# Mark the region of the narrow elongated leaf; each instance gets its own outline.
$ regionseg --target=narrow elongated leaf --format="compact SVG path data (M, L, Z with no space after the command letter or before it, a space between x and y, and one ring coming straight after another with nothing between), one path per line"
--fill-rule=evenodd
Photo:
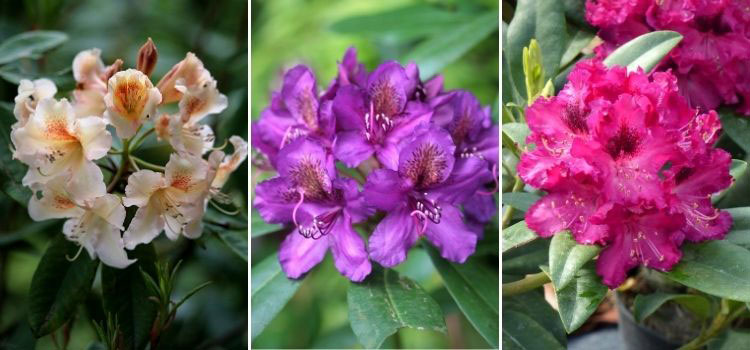
M498 18L496 12L489 12L475 16L464 24L436 34L431 38L419 44L410 52L404 57L403 62L413 61L419 64L420 74L423 79L427 79L437 73L444 67L459 58L492 33L498 29Z
M683 246L683 259L672 270L666 273L667 277L682 284L709 294L739 301L750 302L750 288L746 288L750 283L750 250L724 240L706 242L698 244L687 244Z
M252 340L263 331L263 330L281 310L291 298L300 286L300 281L288 279L281 269L278 259L278 254L273 254L259 263L251 268L251 302Z
M152 244L137 246L134 250L129 252L129 258L138 260L123 270L103 265L101 273L103 306L105 312L117 318L122 334L125 349L139 350L144 348L150 339L150 332L157 314L157 306L155 302L149 299L152 295L141 272L141 269L156 279L156 271L155 266L156 254Z
M503 298L503 308L502 312L503 324L502 349L536 350L541 349L566 349L567 340L564 329L557 314L546 301L541 293L535 292L530 292L511 297Z
M503 253L509 250L520 246L530 242L538 238L538 235L527 227L525 221L521 221L507 228L502 231L502 251Z
M91 288L99 262L90 258L86 252L82 252L73 262L69 261L66 257L74 257L79 250L78 246L71 242L67 241L61 232L48 246L33 276L29 296L29 310L31 329L35 336L39 337L49 334L61 326L73 316L78 305L85 300Z
M707 345L708 350L734 350L747 348L750 343L750 332L728 329L717 337L711 340Z
M217 237L234 253L243 260L247 262L248 258L248 251L247 230L216 230Z
M535 194L524 192L510 192L502 194L502 200L504 205L509 205L521 211L525 212L536 202L541 198L540 196Z
M465 23L469 18L473 17L473 13L446 11L433 6L421 5L413 5L373 14L346 18L335 23L331 26L332 30L341 33L386 36L394 36L401 40L415 38L443 31L448 27L454 27Z
M401 328L406 327L422 330L431 330L446 333L446 328L440 307L417 283L405 277L401 276L394 270L377 268L361 283L351 283L347 292L347 299L349 307L349 319L353 331L365 348L379 348L386 338Z
M590 261L576 272L575 279L564 288L555 290L558 302L558 307L561 321L565 329L568 334L572 333L585 323L588 319L597 309L599 305L606 295L608 290L606 286L602 284L601 279L596 273L596 268L593 261ZM542 267L543 271L549 275L549 271L547 267Z
M32 31L22 33L9 38L0 45L0 64L8 63L21 58L30 58L37 57L38 55L59 45L69 38L65 33L54 31Z
M745 117L739 116L733 111L726 109L722 109L720 115L721 122L723 131L748 154L750 154L750 120Z
M574 279L578 270L585 264L598 254L600 247L593 245L583 245L576 242L568 231L565 231L554 235L550 244L549 257L549 272L550 278L557 289L563 289Z
M619 65L625 67L630 71L634 71L640 67L646 72L650 72L683 38L679 33L672 31L655 31L640 36L628 42L621 46L609 55L603 62L607 66Z
M707 317L711 307L710 301L701 295L679 294L673 294L657 292L645 295L643 294L638 294L635 299L633 309L633 315L637 323L641 322L651 315L664 304L670 301L677 302L686 307L697 316L703 318Z
M488 343L492 347L498 347L499 343L497 336L499 325L499 286L498 273L481 264L478 260L471 258L463 264L456 264L443 259L434 247L426 247L434 265L441 276L449 292L463 313L469 321Z
M544 265L549 265L549 252L550 240L536 239L526 244L505 252L502 255L502 270L504 274L523 275L535 273L539 273L539 266Z

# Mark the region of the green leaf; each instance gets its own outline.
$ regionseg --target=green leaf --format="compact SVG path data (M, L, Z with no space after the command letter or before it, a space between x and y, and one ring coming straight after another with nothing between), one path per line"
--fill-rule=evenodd
M375 268L365 281L358 283L350 283L347 293L347 299L349 307L349 318L352 329L364 348L379 348L385 339L401 328L406 327L422 330L427 329L446 333L447 331L440 307L435 300L416 283L408 278L399 275L396 271L389 269Z
M524 192L509 192L502 194L502 200L504 205L509 205L521 211L525 212L536 202L541 198L540 196L535 194Z
M416 38L439 32L444 32L446 28L460 26L475 14L464 12L453 12L440 9L433 6L421 5L415 5L390 10L378 13L346 18L335 23L330 27L333 31L346 34L369 35L381 37L386 36L392 36L402 40Z
M615 65L626 67L629 71L633 71L640 67L647 73L651 71L683 38L679 33L672 31L655 31L640 36L626 43L618 48L607 57L603 62L608 67Z
M488 343L492 347L498 348L499 310L499 281L497 272L493 271L486 266L479 263L477 259L471 258L462 264L453 263L443 259L435 248L430 246L426 248L434 265L443 279L446 287L458 306L469 321Z
M234 253L239 257L246 262L248 261L248 249L247 230L215 230L216 234L219 239Z
M572 333L585 323L588 319L597 309L599 305L606 295L608 290L606 286L602 284L601 279L597 274L594 261L590 261L576 272L574 282L561 289L554 289L557 297L560 318L565 329L568 334ZM542 267L542 270L549 275L549 271L547 267Z
M78 305L86 299L91 288L99 262L90 258L86 252L81 252L77 259L71 262L65 257L74 257L79 250L78 246L71 242L67 241L63 234L59 233L49 245L34 273L29 294L29 312L32 331L37 338L44 336L56 330L71 318L75 312Z
M525 221L521 221L507 228L502 231L502 251L503 253L509 250L526 244L538 238L538 235L527 227Z
M113 268L105 265L102 266L101 276L103 308L105 312L116 317L122 333L125 349L138 350L143 349L150 340L150 332L157 315L158 305L153 301L149 299L153 294L147 285L141 270L156 278L157 274L155 265L156 255L153 245L149 244L138 245L135 250L129 251L129 258L138 260L124 269Z
M572 37L568 46L563 54L561 58L560 67L565 67L575 59L588 44L592 41L595 36L594 34L588 31L582 30L576 30L575 34Z
M719 240L695 244L687 244L683 246L683 258L672 270L666 273L667 277L684 285L701 291L713 295L739 301L750 302L750 275L750 250L725 240Z
M638 294L635 299L633 307L633 314L636 322L642 322L664 304L670 301L677 302L686 307L697 316L705 319L709 314L711 310L711 302L703 296L699 295L681 294L672 294L656 292L649 294Z
M0 102L0 190L25 207L31 197L31 193L30 189L22 185L22 180L27 171L27 167L17 160L12 158L12 154L11 150L12 144L10 139L11 127L16 121L13 112L13 105L6 102Z
M750 343L750 332L728 329L717 337L711 340L707 345L708 350L734 350L747 348Z
M499 21L496 12L488 12L474 17L458 27L449 28L418 44L412 51L405 55L403 62L413 61L419 64L420 74L423 79L429 78L440 71L441 69L459 58L492 33L497 30Z
M549 265L549 252L550 240L536 239L528 243L506 252L502 253L502 270L504 274L523 275L539 272L539 266L544 265Z
M281 269L278 259L278 254L273 254L251 268L251 303L252 339L259 335L263 330L281 310L291 298L300 286L300 281L288 279Z
M585 245L577 243L568 230L554 235L551 241L549 253L549 272L550 278L557 289L563 289L574 279L578 270L599 253L600 247L593 245Z
M564 329L559 318L556 313L546 301L541 293L535 292L531 292L503 298L503 306L502 313L503 323L502 350L510 349L533 350L543 349L547 350L566 349L567 340Z
M525 79L522 67L522 54L523 48L528 46L533 37L537 40L541 49L545 74L544 82L554 78L557 74L562 55L568 40L564 12L561 2L555 1L518 0L513 18L507 28L507 41L503 42L503 49L507 56L511 75L510 79L523 98L527 98L524 83Z
M66 41L68 37L65 33L54 31L31 31L18 34L4 41L0 46L0 64L5 64L23 58L36 58L40 54L57 46Z
M730 168L730 174L733 179L732 184L726 189L717 194L713 195L712 199L712 203L716 204L722 200L728 192L729 193L735 186L735 185L748 176L748 165L744 160L733 159Z
M518 148L523 149L526 147L526 139L530 132L528 126L524 123L507 123L502 125L503 140L507 142L505 139L506 137L515 144ZM505 145L509 147L512 147L512 145Z
M739 145L746 154L750 154L750 120L745 117L739 116L733 111L726 109L722 109L720 115L722 129L733 141Z
M252 238L258 237L264 235L280 230L283 226L276 224L272 224L266 223L260 215L256 208L251 208L251 225L252 229L251 232Z
M732 216L733 224L730 231L725 238L726 241L743 247L750 250L750 207L741 207L739 208L731 208L725 210Z

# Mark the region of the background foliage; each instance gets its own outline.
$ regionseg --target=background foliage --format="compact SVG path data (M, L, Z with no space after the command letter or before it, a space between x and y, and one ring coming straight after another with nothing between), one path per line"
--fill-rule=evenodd
M325 88L336 75L338 62L347 48L354 45L358 51L358 57L370 71L383 60L398 59L402 64L416 59L424 79L437 71L444 75L446 89L464 88L475 94L483 105L492 105L496 121L498 94L498 2L490 0L459 1L455 0L426 1L398 0L371 1L279 0L252 2L252 115L254 121L269 102L270 92L279 88L283 71L299 63L307 64L315 71L319 88ZM498 294L497 281L486 280L480 285L469 285L463 277L476 282L479 276L498 276L498 229L497 218L489 225L474 257L464 265L450 264L439 258L431 259L432 250L425 243L411 250L407 260L394 269L401 277L415 282L438 303L447 327L447 334L439 331L399 327L404 325L378 324L372 318L362 324L351 318L347 300L360 304L359 294L363 288L371 288L377 296L377 281L396 281L396 274L375 269L363 285L354 286L335 270L330 255L299 282L289 281L280 270L276 254L281 241L290 229L266 224L254 210L252 217L252 345L256 348L356 348L378 346L377 335L355 336L354 327L360 332L383 330L397 331L380 345L385 348L478 348L497 347ZM252 170L252 186L275 174ZM457 304L451 294L463 292L457 299L470 302ZM441 328L427 318L424 324ZM494 325L492 317L481 318L494 311ZM366 306L354 312L367 312Z
M155 81L190 51L200 57L219 84L219 90L229 97L229 108L209 121L216 132L219 144L233 133L247 139L247 2L239 0L215 1L128 1L0 0L0 43L13 35L32 30L55 30L67 34L67 40L51 51L35 57L21 58L0 66L0 114L2 141L0 153L0 299L0 349L55 349L53 338L48 335L35 341L30 330L29 299L32 276L49 242L61 238L62 221L32 222L28 216L25 207L24 194L18 192L12 182L25 172L23 165L9 160L8 140L9 126L13 123L12 104L19 78L51 77L57 83L60 97L65 96L75 86L70 68L76 52L94 47L101 48L105 64L122 57L126 67L134 67L138 50L148 37L152 37L158 49L159 59L153 76ZM206 281L214 282L182 305L169 332L163 336L162 348L238 349L247 347L247 304L246 229L235 232L204 233L201 239L194 241L181 239L174 243L162 238L154 242L159 261L184 261L177 275L173 299L179 299L195 286ZM103 286L101 280L106 271L101 268L102 275L96 274L91 293L71 296L84 302L75 308L76 315L69 325L58 331L55 338L60 345L67 336L70 349L100 349L92 321L104 322L103 308L120 307L112 304L102 305L102 293L125 295L139 292L116 285ZM223 189L238 203L247 203L247 165L242 165ZM169 147L151 142L143 147L151 161L163 162L170 152ZM54 294L56 289L37 289L30 292ZM239 216L237 225L246 227L246 220ZM137 269L131 277L140 277ZM84 259L78 265L87 265Z

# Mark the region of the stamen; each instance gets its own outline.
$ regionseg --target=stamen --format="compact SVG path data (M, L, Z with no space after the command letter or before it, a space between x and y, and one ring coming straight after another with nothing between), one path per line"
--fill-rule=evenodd
M421 219L423 224L421 230L417 234L421 235L426 231L427 221L427 217L424 213L419 210L415 210L410 213L410 216L418 216L417 220L418 219Z
M80 255L84 247L81 245L79 245L79 248L77 252L74 257L70 258L66 253L65 257L67 261L72 262L76 260Z
M300 194L300 198L298 202L295 206L292 215L293 221L295 225L299 227L299 225L296 218L297 211L303 202L304 200L304 191L300 189L298 189L298 193Z

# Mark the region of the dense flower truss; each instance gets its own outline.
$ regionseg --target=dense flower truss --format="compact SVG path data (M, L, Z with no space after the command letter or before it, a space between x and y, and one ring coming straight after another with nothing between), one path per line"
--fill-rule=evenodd
M356 51L351 47L340 62L338 75L324 92L318 92L314 74L308 67L300 65L285 72L282 89L272 94L270 105L261 114L260 120L252 125L253 145L261 154L260 164L276 170L279 176L259 183L255 191L254 204L266 222L295 225L281 245L279 259L284 272L291 278L300 277L321 261L330 247L337 269L352 281L362 281L371 271L371 260L389 268L404 261L410 248L423 236L438 248L445 259L462 263L472 254L486 224L497 211L491 191L484 190L485 186L497 181L498 129L491 121L489 107L483 107L471 93L464 91L444 91L441 75L422 83L416 64L404 67L393 61L384 62L370 73L357 60ZM367 244L356 228L371 234ZM378 211L384 216L380 223L374 221Z
M606 68L598 60L581 61L569 75L569 81L556 97L539 99L525 111L531 132L527 141L536 145L535 149L524 153L517 168L525 183L549 193L526 212L526 224L544 238L565 230L570 230L575 240L583 244L598 244L604 247L597 262L597 270L606 285L614 288L623 282L629 269L641 264L655 269L668 270L681 259L680 245L686 240L694 242L722 238L731 226L731 215L713 208L710 195L730 186L732 179L729 172L731 156L723 150L712 147L720 130L720 123L714 110L703 114L691 108L678 91L678 79L670 72L658 72L648 75L640 71L628 73L623 67Z
M662 70L672 69L678 80L681 92L685 95L692 106L707 111L723 104L736 105L739 112L745 115L750 115L750 55L750 14L745 1L721 0L712 1L672 0L655 1L649 0L588 0L586 4L586 16L589 22L600 29L598 34L605 42L596 49L597 57L603 58L618 46L642 34L656 30L671 30L679 32L684 38L657 69Z
M33 220L68 218L62 230L66 237L109 266L123 268L135 261L128 259L126 250L150 242L163 231L172 241L182 235L192 239L200 237L202 230L202 219L208 204L212 201L228 204L227 197L220 192L222 187L247 156L247 143L238 136L229 137L235 153L228 155L214 147L214 135L210 126L198 123L208 115L220 113L227 107L227 98L218 91L216 81L195 55L189 53L155 86L149 77L157 60L156 48L150 38L140 50L136 69L122 70L123 63L120 59L105 67L99 49L83 50L73 59L73 75L77 83L70 102L67 98L56 99L57 89L51 79L21 80L14 110L17 121L12 127L13 157L29 166L22 183L34 191L28 207ZM157 137L169 141L174 151L165 167L145 162L132 154L151 132L156 132ZM163 114L157 119L159 107L175 102L177 106L175 115ZM135 216L125 228L126 206L136 206ZM101 164L106 157L112 157L109 167ZM147 124L150 119L155 121L152 128ZM122 149L113 148L113 144L121 144ZM112 142L115 135L121 142Z

